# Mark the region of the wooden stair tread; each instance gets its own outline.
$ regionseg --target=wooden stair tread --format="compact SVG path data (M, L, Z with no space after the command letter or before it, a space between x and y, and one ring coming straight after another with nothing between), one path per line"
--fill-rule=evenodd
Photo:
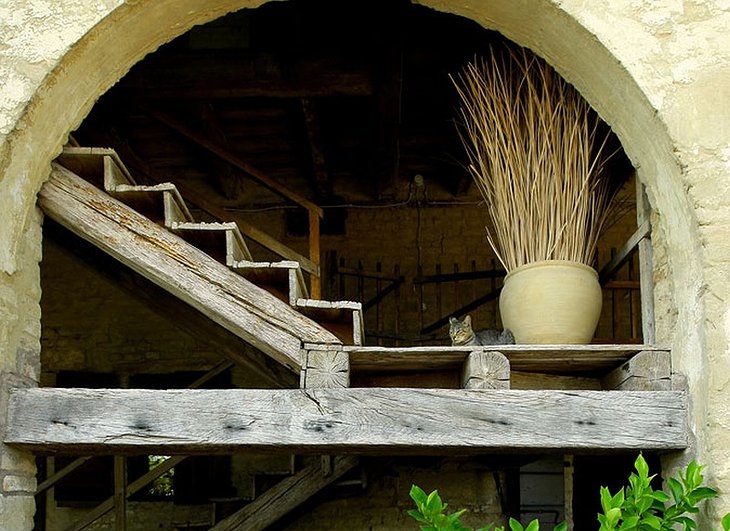
M515 371L563 374L595 374L604 373L620 366L640 351L670 352L668 348L651 345L601 345L496 345L488 347L458 346L398 347L344 347L349 355L351 370L365 372L417 371L430 370L452 370L459 369L470 352L481 349L501 352L509 360L511 370Z
M239 260L230 265L233 270L251 282L270 290L272 289L283 295L283 300L294 306L299 298L308 298L308 290L302 274L300 265L294 261L259 262L248 260Z
M316 320L320 320L334 322L343 321L349 319L353 312L362 310L362 303L351 301L330 301L300 298L296 302L296 307L304 314L311 317Z
M219 261L229 266L243 259L250 258L250 253L240 232L235 222L175 222L170 225L169 229L200 249L211 255Z
M299 298L296 302L296 308L304 315L315 321L334 334L345 344L362 345L364 338L364 329L362 303L351 301L330 301Z
M110 157L120 170L125 180L130 184L134 185L136 182L114 149L110 148L88 147L72 147L66 146L55 161L100 188L104 189L104 157Z

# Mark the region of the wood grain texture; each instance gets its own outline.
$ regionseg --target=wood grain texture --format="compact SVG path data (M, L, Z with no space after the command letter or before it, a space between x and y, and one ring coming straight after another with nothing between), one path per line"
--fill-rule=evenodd
M338 388L349 387L350 382L349 375L349 360L347 355L343 351L321 350L312 350L307 352L305 371L304 383L303 387L310 388Z
M335 457L329 474L324 473L321 465L312 465L292 476L283 480L237 512L216 524L210 531L232 531L236 530L259 531L267 528L283 516L304 502L325 487L338 479L344 474L358 464L358 457L351 456Z
M50 217L197 309L219 324L258 348L276 360L298 372L301 368L299 352L302 342L340 343L336 337L260 288L252 284L178 237L149 221L124 205L103 193L64 168L54 164L50 180L45 183L39 195L39 205Z
M12 390L9 402L9 421L4 443L36 452L200 454L230 453L245 450L265 452L335 454L418 454L475 453L488 451L597 450L658 450L681 449L687 447L686 400L684 391L564 391L369 389L221 390L132 390L35 388Z
M505 356L501 353L496 351L475 351L468 354L462 372L462 387L465 389L510 389L510 367L509 362Z
M644 343L653 344L656 340L654 306L653 251L650 229L649 234L639 242L639 270L641 285L642 335ZM636 178L636 201L637 225L641 226L646 223L651 224L651 209L646 192L645 186Z
M641 351L668 351L668 349L651 345L499 345L499 351L507 357L512 371L564 374L588 373L595 374L603 374L619 366ZM352 372L370 372L416 370L460 369L466 358L476 348L467 346L461 347L442 346L422 347L353 347L345 346L344 350L349 353Z
M633 391L668 390L672 388L671 379L671 355L667 352L645 351L639 353L630 360L606 375L602 380L603 388L609 390L629 390Z

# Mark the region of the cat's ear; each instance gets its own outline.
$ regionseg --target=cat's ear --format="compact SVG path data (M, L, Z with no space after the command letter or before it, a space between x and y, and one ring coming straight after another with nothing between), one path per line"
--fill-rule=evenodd
M471 326L471 316L469 315L467 315L464 319L463 321L466 326Z
M449 320L450 325L453 325L458 323L458 320L454 317L450 317Z

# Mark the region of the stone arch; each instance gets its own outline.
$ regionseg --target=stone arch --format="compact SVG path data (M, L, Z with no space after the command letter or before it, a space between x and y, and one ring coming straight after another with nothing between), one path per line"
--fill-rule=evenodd
M704 310L698 294L703 283L699 241L694 211L683 191L682 171L674 153L674 141L648 88L642 86L635 76L640 67L623 56L627 50L611 46L610 28L591 29L590 7L579 7L577 2L556 3L549 0L476 0L468 4L451 0L420 0L419 4L469 18L490 29L494 29L541 55L575 86L613 128L638 171L639 178L646 184L652 205L660 215L655 242L669 249L681 249L684 260L673 260L671 251L665 271L663 313L675 315L660 330L660 339L680 354L702 352ZM2 151L0 193L14 197L5 203L9 209L8 222L0 225L0 270L11 274L18 268L16 253L33 210L37 192L48 173L50 161L58 154L67 136L88 113L94 102L146 54L198 24L203 24L234 10L259 6L263 0L170 0L140 1L126 0L114 8L86 33L72 43L33 93L22 115L9 135ZM676 362L693 384L703 375L704 356L679 355ZM703 426L703 411L695 406L695 423Z
M684 193L680 170L669 131L653 103L651 91L640 86L635 77L641 67L629 64L630 47L608 49L617 40L604 25L593 32L590 9L567 2L556 4L550 1L478 0L467 5L449 0L419 0L421 5L469 18L488 28L493 29L542 56L582 93L588 101L614 129L647 188L652 205L662 215L660 228L669 248L684 249L687 260L671 265L672 284L670 291L685 340L692 341L693 346L682 350L699 351L702 316L696 306L684 306L682 301L694 301L701 286L698 239L692 209ZM11 243L0 248L0 269L10 273L15 269L14 253L20 242L22 228L34 202L35 195L48 172L49 161L58 153L68 134L83 120L95 101L145 55L196 25L205 23L238 9L258 7L264 0L220 0L214 3L203 0L165 0L153 2L125 2L112 10L70 47L34 93L8 141L0 167L4 174L0 187L11 192L16 200L9 205L8 223L0 225L0 240ZM682 370L692 378L701 375L701 360L682 361Z

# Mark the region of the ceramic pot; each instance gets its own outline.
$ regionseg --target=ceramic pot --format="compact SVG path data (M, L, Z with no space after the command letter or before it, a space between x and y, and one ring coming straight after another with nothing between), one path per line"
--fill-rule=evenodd
M588 344L593 337L601 313L602 295L597 273L594 269L581 263L555 260L530 263L511 271L505 278L500 298L500 309L503 326L511 330L517 344Z

